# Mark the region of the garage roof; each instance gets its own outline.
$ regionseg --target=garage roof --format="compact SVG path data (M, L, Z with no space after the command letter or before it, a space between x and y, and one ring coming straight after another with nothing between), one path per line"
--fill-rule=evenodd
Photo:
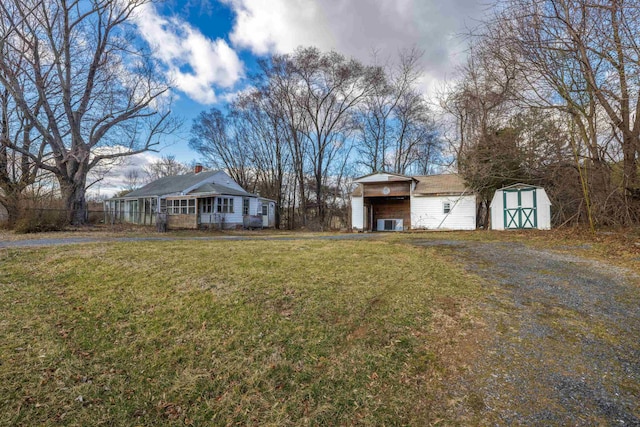
M442 174L438 175L417 176L409 177L416 181L416 185L413 191L413 194L418 195L434 195L457 194L461 194L468 190L461 175L457 174ZM367 184L365 182L358 185L352 193L352 197L362 197L362 186Z

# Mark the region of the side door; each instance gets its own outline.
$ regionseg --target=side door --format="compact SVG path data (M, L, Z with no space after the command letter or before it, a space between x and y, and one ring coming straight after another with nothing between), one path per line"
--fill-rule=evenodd
M261 209L262 219L262 223L263 227L269 227L269 219L268 212L269 214L268 207L268 203L263 203Z

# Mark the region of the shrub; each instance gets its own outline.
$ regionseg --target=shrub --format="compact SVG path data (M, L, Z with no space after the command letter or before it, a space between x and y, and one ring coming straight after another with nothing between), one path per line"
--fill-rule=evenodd
M32 233L52 231L61 231L66 227L67 223L65 212L61 210L43 209L30 209L22 212L19 217L14 226L14 231L17 233Z

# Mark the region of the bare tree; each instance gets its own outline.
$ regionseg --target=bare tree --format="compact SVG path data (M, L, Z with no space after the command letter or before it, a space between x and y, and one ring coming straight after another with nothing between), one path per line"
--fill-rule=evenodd
M84 223L87 217L86 182L89 171L104 161L149 150L156 143L158 135L173 128L167 112L160 112L169 86L156 74L149 53L136 44L138 38L130 36L132 17L147 0L120 1L116 0L10 0L0 3L0 51L4 53L0 58L0 83L10 94L21 113L46 142L52 161L48 161L19 145L11 144L11 148L35 162L39 167L56 174L71 223ZM110 145L112 150L95 150Z
M284 206L285 196L288 191L285 175L290 172L291 164L291 155L287 141L289 137L289 129L280 110L276 104L276 100L271 96L268 86L263 86L240 96L231 108L238 119L237 124L245 148L250 153L251 161L255 177L255 185L261 195L276 200L277 206L276 227L280 229L281 211Z
M301 226L306 226L308 219L308 202L307 180L308 164L307 159L308 145L304 135L308 133L309 124L306 116L300 109L296 99L297 89L300 83L293 63L288 55L274 55L266 60L260 61L260 65L265 81L262 85L271 100L274 111L283 123L283 130L290 155L292 180L293 185L289 193L288 202L291 207L289 215L291 229L296 226L294 211L298 208Z
M189 143L190 147L204 156L208 163L214 167L225 169L234 180L244 188L252 191L254 187L254 180L252 174L249 154L242 142L242 138L236 125L238 118L233 115L224 116L220 110L213 108L208 111L201 112L193 122L191 130L192 136Z
M18 146L23 150L31 153L40 160L44 157L44 141L37 133L33 131L33 127L29 120L22 116L11 99L9 92L5 89L0 92L0 202L7 210L9 227L13 226L19 215L21 200L25 191L42 177L37 164L30 156L24 155L11 147Z
M374 89L383 79L383 71L378 67L367 67L352 59L349 60L336 52L322 53L315 48L297 49L290 59L298 83L294 88L294 97L296 105L308 124L303 134L308 143L308 154L314 182L312 190L315 194L315 199L318 221L321 227L326 226L326 199L325 188L335 160L349 152L350 135L354 128L353 114L360 103L373 93Z
M460 67L458 80L441 99L441 105L455 121L453 143L458 169L467 183L480 197L477 216L479 226L487 227L489 219L488 210L494 191L503 186L517 182L527 182L529 179L524 172L520 130L513 127L510 120L522 110L516 101L520 93L519 80L519 70L515 62L494 53L502 48L498 41L492 44L485 41L472 40L466 64Z
M640 180L638 176L638 158L640 154L640 116L636 113L640 102L640 66L637 59L640 54L640 10L635 2L576 0L506 0L499 3L500 12L494 21L487 24L487 38L500 39L509 46L508 54L518 58L522 73L529 85L529 100L544 108L551 108L568 116L576 161L584 166L581 176L585 190L585 203L590 204L592 194L596 197L596 210L601 212L600 218L592 219L589 208L590 221L635 222L640 216ZM615 219L601 208L612 196L612 164L622 162L621 197L625 210L624 217Z
M359 162L372 172L379 171L387 171L404 174L410 172L412 165L416 164L416 169L429 169L417 167L421 160L423 166L428 162L422 156L434 156L437 149L436 129L426 99L417 87L422 71L420 67L421 52L414 48L399 52L397 64L393 66L386 66L384 76L373 88L372 92L362 103L357 117L358 131L358 152L360 156Z
M191 172L191 168L187 165L176 160L174 155L164 155L160 158L144 167L143 170L147 183L163 177L181 175ZM131 178L137 178L134 183L137 183L140 179L138 171L134 171L138 175Z

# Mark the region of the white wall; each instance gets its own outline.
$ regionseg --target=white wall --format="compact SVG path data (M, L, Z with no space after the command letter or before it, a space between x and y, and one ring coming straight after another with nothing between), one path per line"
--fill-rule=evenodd
M351 221L353 229L362 230L363 228L364 207L363 202L364 197L352 197L351 202Z
M545 230L551 229L551 203L545 190L541 188L538 188L537 193L537 199L538 221L538 229Z
M233 212L229 213L219 214L223 216L225 226L228 226L238 224L243 225L243 220L242 209L243 197L237 196L229 197L231 196L218 196L216 197L229 198L233 198Z
M260 215L262 214L261 210L262 202L257 198L250 198L249 214L252 215Z
M441 229L472 230L476 229L476 200L475 195L469 195L465 196L411 196L411 227L414 229ZM450 202L451 210L448 215L444 213L444 202Z
M504 221L504 212L503 193L501 190L497 190L495 193L490 205L490 228L494 230L504 230L505 226Z

